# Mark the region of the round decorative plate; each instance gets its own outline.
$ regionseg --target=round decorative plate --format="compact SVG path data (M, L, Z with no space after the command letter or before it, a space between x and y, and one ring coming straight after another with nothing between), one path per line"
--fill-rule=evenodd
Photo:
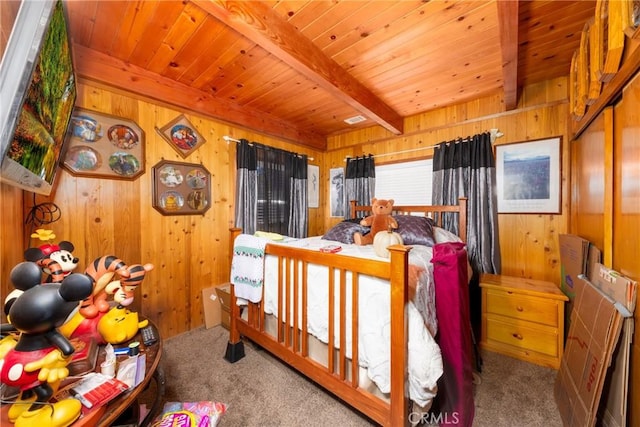
M202 210L207 207L208 201L205 192L201 190L192 190L187 196L187 203L191 209L196 210Z
M195 189L200 189L204 188L207 184L207 176L202 170L198 169L194 169L187 173L186 178L187 183L190 188Z
M94 142L98 140L103 136L102 132L102 128L98 121L89 116L83 115L73 115L70 122L72 135L87 142Z
M162 184L166 186L171 188L179 186L183 182L184 178L182 172L177 168L171 165L166 165L159 170L159 178Z
M113 172L119 175L123 176L128 177L132 176L138 172L140 168L140 161L132 154L120 151L112 154L109 158L109 166Z
M181 209L184 204L184 198L180 193L176 191L171 190L165 192L161 194L159 202L160 206L164 209L168 211L173 211Z
M98 169L102 163L102 159L100 154L92 148L87 146L74 146L69 149L65 158L65 164L66 164L73 169L79 171L92 171Z
M138 145L139 141L138 136L134 130L129 127L125 125L114 125L109 128L108 133L108 138L113 144L119 148L124 149L131 149Z
M187 151L193 149L197 144L197 137L194 131L189 127L185 125L180 124L172 127L171 130L171 137L172 141L179 149Z

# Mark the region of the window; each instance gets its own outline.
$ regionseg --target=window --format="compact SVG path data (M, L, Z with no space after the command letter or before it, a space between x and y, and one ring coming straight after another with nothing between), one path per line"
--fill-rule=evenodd
M423 159L425 160L412 161L376 166L375 197L383 199L393 199L395 205L430 205L432 200L432 175L433 159Z
M289 179L284 165L269 160L275 160L270 156L266 156L264 160L258 160L257 177L258 184L257 205L257 229L261 230L287 234L289 206L287 201L289 192Z

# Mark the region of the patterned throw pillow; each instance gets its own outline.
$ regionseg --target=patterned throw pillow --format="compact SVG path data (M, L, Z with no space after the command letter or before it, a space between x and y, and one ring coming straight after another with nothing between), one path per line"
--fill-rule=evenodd
M393 217L398 222L398 227L395 231L401 235L404 245L422 245L432 247L435 243L433 231L433 221L429 218L421 216L405 215L397 215Z
M361 219L348 219L337 224L325 233L322 237L322 239L336 241L346 244L354 244L353 235L354 233L359 232L363 234L367 234L371 228L360 225L359 223Z

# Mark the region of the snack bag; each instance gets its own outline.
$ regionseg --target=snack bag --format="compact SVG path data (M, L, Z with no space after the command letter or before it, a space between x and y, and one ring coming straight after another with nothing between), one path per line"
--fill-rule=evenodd
M153 421L152 427L216 427L221 417L226 411L227 405L223 403L210 401L200 401L198 402L168 402L164 405L162 413Z

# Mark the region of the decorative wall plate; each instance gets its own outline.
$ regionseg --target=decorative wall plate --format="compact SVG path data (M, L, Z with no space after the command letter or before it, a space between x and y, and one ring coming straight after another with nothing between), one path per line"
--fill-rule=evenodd
M209 172L203 165L163 160L152 167L153 175L152 203L154 208L164 215L188 215L203 214L211 207L211 176Z
M144 158L144 131L133 121L105 114L76 107L73 112L68 130L63 164L73 175L114 179L125 179L130 180L138 177L145 172Z
M185 158L207 141L204 138L184 115L180 115L160 129L156 127L156 131L184 158Z

